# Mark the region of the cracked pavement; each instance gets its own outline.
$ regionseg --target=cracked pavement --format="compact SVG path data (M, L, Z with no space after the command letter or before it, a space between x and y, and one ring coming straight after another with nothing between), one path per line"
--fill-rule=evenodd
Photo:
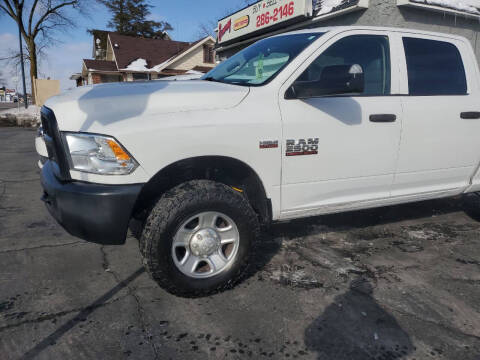
M260 254L249 277L233 290L205 298L193 299L177 298L163 291L150 279L143 268L136 240L129 236L125 246L102 246L85 242L70 236L52 220L40 200L41 190L33 142L35 133L32 129L0 128L0 318L0 359L7 359L269 359L329 359L342 360L385 359L480 359L480 197L471 196L300 220L274 225L262 238Z

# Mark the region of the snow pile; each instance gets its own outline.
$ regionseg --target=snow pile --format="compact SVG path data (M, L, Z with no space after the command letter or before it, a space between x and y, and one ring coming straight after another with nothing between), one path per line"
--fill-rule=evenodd
M147 67L147 61L144 59L140 58L132 62L128 65L126 69L122 69L125 70L131 71L146 72L150 70Z
M321 5L319 12L318 11L317 16L326 14L332 12L334 8L338 7L338 6L342 5L343 1L344 0L324 0L316 3L320 5Z
M439 6L456 10L470 13L480 15L480 0L412 0L413 2Z
M155 67L149 68L147 66L147 62L144 58L139 58L132 62L124 69L121 70L125 71L142 72L159 72L174 58L171 58L167 60L160 64L153 66Z
M14 108L5 110L0 112L0 126L38 126L40 123L40 107L33 105L29 105L27 110L24 105L20 103L20 108Z
M195 80L201 78L204 74L200 72L194 71L188 71L188 72L182 75L170 76L161 78L158 80L166 80L170 81L185 80Z

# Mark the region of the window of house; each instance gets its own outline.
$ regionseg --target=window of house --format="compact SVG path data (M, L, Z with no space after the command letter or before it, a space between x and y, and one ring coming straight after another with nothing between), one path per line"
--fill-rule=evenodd
M204 63L213 63L215 62L215 58L214 51L213 47L209 45L204 45L203 49L204 53Z
M101 77L101 82L104 83L116 82L120 82L122 81L122 77L120 75L116 75L102 74Z
M147 73L134 73L132 74L133 78L133 81L142 81L149 80L149 74Z
M377 35L353 35L344 38L338 41L322 53L305 71L296 81L319 81L322 77L322 72L325 67L340 65L352 65L357 64L362 66L365 80L365 84L364 95L377 96L390 94L391 72L389 42L388 37Z
M431 95L463 95L467 93L467 85L465 71L460 53L456 46L451 43L441 41L415 38L404 37L403 41L406 57L408 74L409 90L410 95L424 96Z

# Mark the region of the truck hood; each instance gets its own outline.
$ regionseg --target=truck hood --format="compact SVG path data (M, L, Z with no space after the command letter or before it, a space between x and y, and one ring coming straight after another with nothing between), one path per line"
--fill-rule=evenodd
M145 117L155 116L168 113L223 109L234 107L244 99L249 92L249 88L245 87L200 80L192 80L190 81L159 81L114 83L80 87L49 99L44 105L54 111L60 130L67 131L97 132L102 133L106 126L111 124L134 119L139 122ZM162 117L158 116L159 122Z

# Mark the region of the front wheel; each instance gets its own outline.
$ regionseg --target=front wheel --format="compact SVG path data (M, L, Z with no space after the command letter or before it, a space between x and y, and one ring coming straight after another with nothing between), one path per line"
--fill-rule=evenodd
M162 287L171 293L183 296L203 296L230 288L241 280L245 274L251 261L259 231L259 224L257 216L244 196L226 185L206 180L198 180L182 184L164 194L157 203L148 217L143 231L141 240L144 262L149 273Z

